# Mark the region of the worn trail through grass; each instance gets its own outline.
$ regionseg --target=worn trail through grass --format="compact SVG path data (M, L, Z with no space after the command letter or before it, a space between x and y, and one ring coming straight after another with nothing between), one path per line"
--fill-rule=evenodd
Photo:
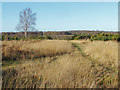
M93 58L89 55L85 55L87 54L83 51L84 46L83 46L80 44L73 43L73 46L77 48L81 54L85 59L90 61L91 62L91 66L94 67L94 71L95 70L97 74L95 75L97 78L95 81L97 85L99 85L101 87L107 87L104 85L108 85L111 86L111 84L115 83L112 81L116 80L118 80L114 77L118 75L118 68L116 67L112 67L109 65L110 66L100 63L99 60Z
M85 54L83 49L84 47L84 45L80 43L81 44L77 44L73 42L71 42L74 49L75 50L71 53L55 56L51 57L41 58L30 60L24 60L12 63L11 62L5 63L5 65L3 67L3 81L2 86L5 87L17 87L21 88L25 87L42 88L100 88L98 87L104 88L109 87L107 88L112 88L117 87L117 72L116 68L111 67L100 63L96 60L88 55ZM9 64L9 67L7 67L7 64Z

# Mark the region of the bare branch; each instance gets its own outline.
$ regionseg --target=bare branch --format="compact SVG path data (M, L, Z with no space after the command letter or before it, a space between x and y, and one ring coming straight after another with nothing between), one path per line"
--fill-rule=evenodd
M24 31L26 35L27 31L31 31L35 30L34 26L36 25L35 20L36 22L36 13L32 13L31 9L29 8L27 8L25 9L22 11L21 11L19 16L20 18L18 19L20 19L19 23L16 27L16 29L20 31Z

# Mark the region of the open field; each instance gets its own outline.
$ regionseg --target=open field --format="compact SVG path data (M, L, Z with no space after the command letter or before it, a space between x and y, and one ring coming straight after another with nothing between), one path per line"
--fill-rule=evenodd
M79 41L75 40L77 41L72 41L75 43L79 45L80 45L81 49L83 49L83 53L85 53L85 54L90 56L91 57L95 59L99 62L103 64L114 66L116 66L117 68L118 64L118 44L120 43L116 42L108 41L107 42L101 41L95 41L89 42L91 41L79 40L81 41L77 40ZM119 49L120 51L120 48Z
M102 42L98 41L97 42L93 42L88 44L85 46L85 50L84 50L86 54L91 55L89 56L93 57L97 59L98 58L100 63L102 63L108 65L114 66L118 66L118 44L119 43L115 42L114 43L110 41L106 42L100 41Z
M44 57L51 56L60 55L65 53L69 53L72 52L72 44L64 40L59 41L55 40L46 40L48 41L44 40L32 40L24 41L20 40L22 41L4 41L2 42L3 46L2 51L2 55L3 59L7 59L5 60L10 59L30 59Z
M69 41L65 40L30 40L26 41L3 41L2 53L3 57L3 67L2 76L3 74L2 83L2 87L11 87L15 88L19 87L24 88L28 87L41 88L111 88L118 87L118 56L118 42L106 41L108 42L98 41L92 41L94 42L83 40L84 41L78 40L73 40Z

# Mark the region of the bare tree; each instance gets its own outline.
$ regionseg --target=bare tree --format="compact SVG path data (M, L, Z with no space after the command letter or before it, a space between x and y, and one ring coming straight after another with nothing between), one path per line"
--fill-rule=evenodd
M27 37L27 31L32 31L36 28L33 27L37 24L35 23L36 19L36 13L32 13L31 9L29 8L24 9L23 11L21 11L19 16L20 18L19 23L16 27L17 30L25 32L25 37Z

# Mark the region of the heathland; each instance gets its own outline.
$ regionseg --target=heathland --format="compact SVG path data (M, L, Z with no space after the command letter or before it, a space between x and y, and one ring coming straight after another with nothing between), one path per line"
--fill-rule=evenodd
M12 88L25 88L29 87L38 88L117 88L118 86L118 56L118 51L120 48L118 47L119 43L117 40L104 41L98 40L100 41L96 41L89 39L83 40L85 39L67 40L61 40L48 38L46 39L42 39L36 38L38 39L31 39L9 40L3 40L2 43L2 87L5 88L9 87Z

